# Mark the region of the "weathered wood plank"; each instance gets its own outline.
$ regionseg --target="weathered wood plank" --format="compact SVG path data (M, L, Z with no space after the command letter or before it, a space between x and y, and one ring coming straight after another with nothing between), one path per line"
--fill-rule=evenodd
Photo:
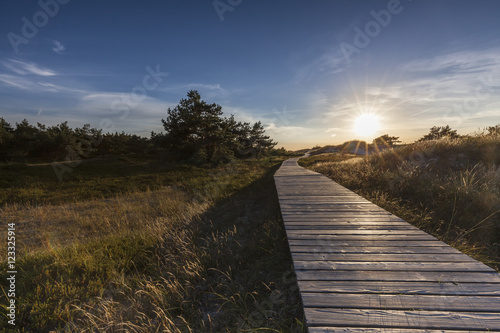
M294 265L295 269L302 270L319 270L352 271L402 271L413 272L418 271L441 272L496 272L493 269L479 262L475 261L448 263L444 262L360 262L346 262L324 261L299 261L295 260Z
M312 190L308 190L308 194L316 196L326 196L331 195L334 190L333 188L322 188L324 189ZM290 189L288 191L284 192L285 195L290 196L295 196L302 197L304 196L304 192L302 188L298 188L294 190Z
M387 231L396 230L420 230L418 229L403 225L376 225L378 224L363 226L362 225L358 226L347 224L325 225L320 225L312 223L310 225L302 223L296 224L289 224L284 228L287 230L347 230L345 231L352 230L389 230Z
M412 247L429 247L431 246L442 247L444 243L436 240L419 240L415 241L407 240L409 241L397 240L386 240L388 241L374 239L370 240L356 240L342 241L338 240L318 239L288 239L289 245L295 245L310 246L323 247L327 246L332 247L349 247L353 246L358 247L365 247L363 246L371 247L375 246Z
M303 204L316 204L339 203L372 203L362 197L349 195L349 196L344 195L330 196L303 196L299 198L296 196L288 196L282 195L284 196L280 196L279 203L290 204L294 203Z
M454 330L448 330L444 331L442 330L416 329L404 328L406 329L390 328L378 328L356 327L312 327L308 329L308 333L483 333L486 331L466 330L467 331L461 330L460 331ZM491 331L491 330L487 332L494 332L498 333L500 331Z
M445 253L437 254L377 254L366 253L364 254L356 253L300 253L292 252L292 257L294 261L326 260L340 262L344 261L347 262L393 262L445 262L449 263L464 262L476 262L474 259L464 254L449 254Z
M317 217L305 215L306 216L291 215L286 217L287 221L286 225L296 223L332 223L333 226L336 223L350 223L354 225L368 225L373 224L375 225L387 223L392 223L395 225L400 225L406 223L401 219L391 216L357 216L353 214L352 216L348 216L322 217Z
M321 246L312 247L308 245L292 245L289 246L292 253L345 253L357 253L362 254L366 253L375 254L429 254L452 253L461 253L461 252L449 246L438 246L432 247L418 246L414 247L410 246L405 247L397 246L365 246L333 247L328 244Z
M419 230L374 230L352 229L337 230L323 229L301 229L297 230L287 230L287 236L291 238L296 237L308 236L319 237L335 238L335 236L345 237L354 236L358 236L362 239L374 238L375 239L385 240L394 237L400 237L401 240L406 240L410 237L415 237L419 239L436 240L436 238Z
M337 225L352 226L388 225L403 226L405 222L399 219L395 219L394 217L385 215L379 216L355 216L351 215L337 216L335 218L329 217L317 217L305 215L295 215L283 216L282 214L283 219L288 221L285 225L305 225L309 224L314 225L330 225L334 227ZM415 226L409 225L411 227Z
M323 198L328 198L328 200L324 200L318 201L317 197L318 198L322 198L321 196L314 197L314 199L310 199L309 197L305 197L297 197L294 199L286 199L280 198L280 204L289 204L310 205L319 204L323 205L332 204L355 204L368 205L373 203L366 200L354 197L348 196L339 196L334 198L324 197Z
M301 208L305 209L310 208L319 209L323 208L338 209L344 207L353 207L363 209L367 209L371 208L376 209L381 211L385 211L380 207L370 202L358 200L356 197L347 196L343 196L342 202L338 199L334 201L326 202L303 201L303 199L291 200L280 200L280 208L285 209L296 209Z
M376 309L389 310L415 310L438 311L479 312L498 312L500 315L500 297L480 296L452 296L434 295L374 294L356 294L334 293L312 293L302 292L302 302L305 307L324 308Z
M316 270L296 270L296 275L298 280L320 281L394 281L403 282L408 281L421 282L425 281L434 282L469 283L500 283L500 277L498 273L480 272L460 272L460 275L455 272L423 272L413 271L409 272L399 271L346 271Z
M313 326L343 326L385 328L405 328L459 330L500 330L500 313L451 312L427 311L406 311L384 310L342 309L304 308L305 312L307 324Z
M397 219L395 216L389 213L368 213L352 211L345 211L343 212L339 212L335 214L318 212L310 212L306 213L300 212L287 213L282 212L281 216L282 215L285 220L292 219L290 220L297 219L310 218L317 219L336 219L340 218L363 219L374 219L378 218L380 219L384 218L388 220L385 221L396 221Z
M402 234L390 235L381 235L359 234L311 234L291 233L287 232L287 236L289 241L294 240L301 240L308 241L306 240L320 241L347 241L391 241L406 242L410 241L425 242L439 242L434 238L427 234L420 234L406 235ZM440 246L444 244L440 242Z
M294 214L292 215L300 214L298 215L311 214L317 215L322 214L331 214L346 213L348 214L353 212L358 213L362 216L363 215L387 215L391 213L389 213L380 211L373 207L368 207L363 209L354 207L350 207L346 206L347 207L331 208L317 208L319 209L311 208L305 208L297 207L297 209L286 208L281 210L282 215L287 215Z
M355 214L358 210L349 210L333 212L329 211L330 212L318 212L313 210L304 212L297 211L287 212L286 213L286 209L284 213L282 210L282 215L293 216L302 216L300 215L308 216L321 217L323 216L329 218L345 217L344 216L355 218L358 217L364 218L367 214L367 217L384 217L389 218L387 217L398 218L389 212L380 210L375 211L371 211L365 212L360 209L359 214Z
M396 294L419 295L466 295L489 296L500 296L500 284L496 283L465 283L439 282L405 282L383 281L300 281L299 279L298 284L301 292L316 293L349 293L372 294Z
M419 235L417 236L423 235L432 237L432 239L437 239L420 230L416 229L399 230L401 229L388 229L376 230L356 228L349 230L324 229L318 230L319 229L288 230L287 235L327 235L336 235L340 236L347 235L357 235L384 236L393 235L400 236Z

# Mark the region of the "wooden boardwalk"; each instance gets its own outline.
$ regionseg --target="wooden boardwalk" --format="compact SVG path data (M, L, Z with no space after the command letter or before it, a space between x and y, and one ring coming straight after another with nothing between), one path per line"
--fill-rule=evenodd
M393 215L322 175L300 167L295 158L285 161L274 177L285 227L297 277L309 332L410 332L500 332L500 275L490 268L451 247Z

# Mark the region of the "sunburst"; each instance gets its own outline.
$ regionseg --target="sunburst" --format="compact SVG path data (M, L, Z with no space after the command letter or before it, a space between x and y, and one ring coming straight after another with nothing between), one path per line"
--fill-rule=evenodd
M373 113L362 113L354 120L354 124L353 129L354 133L362 138L370 138L377 134L380 129L380 120L379 116Z

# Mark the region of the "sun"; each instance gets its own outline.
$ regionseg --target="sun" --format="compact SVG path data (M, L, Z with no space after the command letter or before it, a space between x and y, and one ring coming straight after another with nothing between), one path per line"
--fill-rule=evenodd
M355 134L363 138L373 137L380 129L380 117L373 113L363 113L358 116L355 120L353 130Z

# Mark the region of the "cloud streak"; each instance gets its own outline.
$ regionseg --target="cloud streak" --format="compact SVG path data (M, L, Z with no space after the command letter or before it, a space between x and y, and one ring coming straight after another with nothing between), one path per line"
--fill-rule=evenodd
M27 62L14 59L10 59L2 62L4 66L13 72L20 75L27 75L50 76L54 76L58 74L50 69L43 68L31 62Z

